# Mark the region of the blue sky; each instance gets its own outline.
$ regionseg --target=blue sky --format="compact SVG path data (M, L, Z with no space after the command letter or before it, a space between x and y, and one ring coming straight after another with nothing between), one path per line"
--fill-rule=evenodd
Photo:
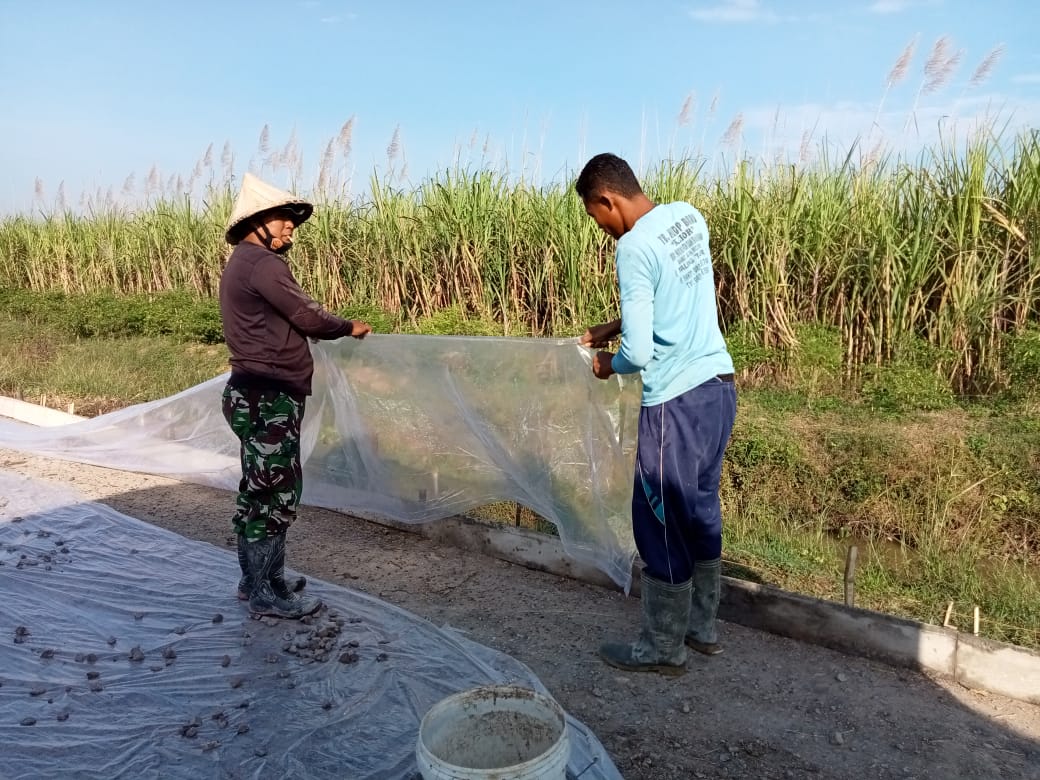
M336 191L362 196L373 172L408 187L453 164L488 166L542 185L573 175L592 153L614 150L640 168L663 158L699 155L723 161L741 156L795 160L818 154L820 142L846 153L858 138L865 153L877 145L912 150L933 142L939 126L960 139L979 118L1015 129L1040 126L1040 12L1034 0L971 2L964 0L529 0L525 2L373 0L36 0L0 0L0 64L8 105L0 117L1 214L52 209L61 197L70 209L107 199L133 205L179 186L200 192L205 182L249 169L304 194L316 187L327 154L324 182ZM909 45L914 50L899 78L889 79Z

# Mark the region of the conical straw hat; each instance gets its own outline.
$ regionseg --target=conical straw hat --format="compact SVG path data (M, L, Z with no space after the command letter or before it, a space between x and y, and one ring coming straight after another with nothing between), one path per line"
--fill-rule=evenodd
M248 171L243 177L241 190L236 200L226 228L226 242L233 245L240 242L244 234L248 234L245 223L252 218L264 212L274 209L287 207L297 215L294 224L298 226L309 218L313 211L313 205L306 201L266 183Z

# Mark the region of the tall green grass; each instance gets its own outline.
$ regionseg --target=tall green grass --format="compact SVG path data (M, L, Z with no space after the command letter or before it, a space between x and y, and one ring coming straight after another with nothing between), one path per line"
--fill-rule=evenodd
M749 329L765 348L796 349L795 324L816 324L841 330L847 372L883 365L922 340L929 346L930 368L960 392L984 390L1007 383L1003 338L1036 322L1040 273L1040 131L1032 129L1007 142L984 131L961 144L945 139L913 158L858 159L855 150L838 159L823 153L811 164L767 164L743 158L726 174L708 175L700 160L667 161L644 174L644 186L653 199L687 199L703 211L710 225L722 317L727 327ZM566 180L538 188L491 170L457 168L434 174L409 191L374 175L364 202L320 197L314 218L300 231L291 261L303 286L332 308L371 306L415 321L448 307L501 325L502 333L570 334L615 311L616 300L611 243L597 230ZM0 221L0 286L41 291L143 293L177 290L203 298L214 296L226 251L222 231L235 194L230 182L213 185L201 206L185 198L161 198L134 212L111 208L80 215L68 211L36 217L14 216Z

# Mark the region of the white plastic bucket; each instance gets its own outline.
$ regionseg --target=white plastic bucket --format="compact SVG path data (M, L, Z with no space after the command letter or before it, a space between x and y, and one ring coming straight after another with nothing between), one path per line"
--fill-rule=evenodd
M522 687L505 685L479 687L450 696L433 706L422 719L416 751L418 766L424 780L565 780L570 750L563 710L551 698Z

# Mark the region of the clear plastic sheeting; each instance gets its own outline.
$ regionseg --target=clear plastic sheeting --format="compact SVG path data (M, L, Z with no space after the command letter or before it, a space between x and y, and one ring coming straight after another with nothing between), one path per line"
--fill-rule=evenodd
M591 351L570 340L373 335L360 342L349 338L311 345L315 358L314 394L308 400L303 432L304 503L361 515L411 522L433 521L499 501L516 501L554 523L568 555L601 568L627 592L635 553L629 520L639 399L639 380L597 380L591 373ZM0 447L120 469L172 476L187 481L235 489L240 477L237 442L221 415L220 399L226 375L163 399L71 424L43 429L0 420Z
M229 586L238 576L237 560L229 553L149 525L50 484L0 471L0 677L0 776L14 780L45 777L111 778L353 778L418 778L414 752L421 718L432 705L455 692L480 685L513 683L547 693L531 671L513 659L378 600L322 581L307 585L328 605L308 621L251 620ZM582 724L568 717L568 735L573 744L567 777L614 779L621 777L597 739Z

